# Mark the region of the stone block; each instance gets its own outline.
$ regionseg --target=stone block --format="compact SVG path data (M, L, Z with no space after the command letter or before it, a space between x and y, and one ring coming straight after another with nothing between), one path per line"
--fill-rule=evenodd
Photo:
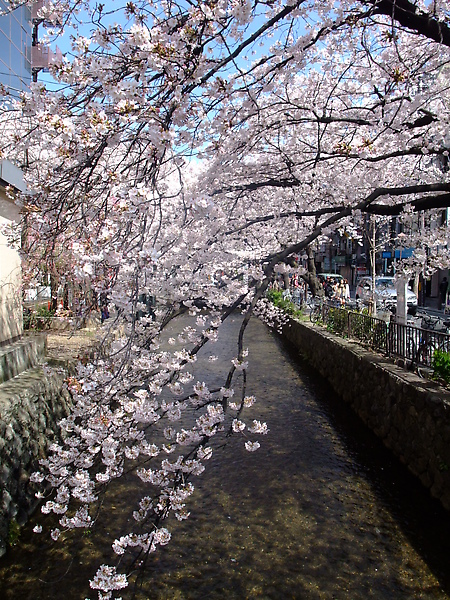
M0 557L5 547L1 533L7 531L7 522L13 517L24 521L36 506L38 502L35 496L36 486L29 483L29 474L38 468L38 459L46 456L49 438L54 439L59 435L57 423L62 416L67 414L71 399L64 387L64 374L47 375L38 367L21 373L12 379L0 385L0 431L3 430L2 443L0 455L0 488L2 492L0 504Z
M387 359L369 351L356 344L350 343L316 326L303 322L290 321L291 327L283 326L283 336L296 345L302 355L306 354L309 362L327 379L339 396L347 402L367 425L382 439L385 444L420 480L441 502L445 508L449 508L450 502L450 393L434 382L421 379L415 374L392 363Z

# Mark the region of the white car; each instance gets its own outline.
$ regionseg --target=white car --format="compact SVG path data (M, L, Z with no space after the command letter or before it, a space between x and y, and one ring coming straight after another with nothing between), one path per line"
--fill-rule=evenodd
M389 309L395 309L397 302L397 291L395 281L393 277L385 276L380 276L375 278L375 294L377 306L381 307L385 307ZM360 279L357 284L355 295L356 299L361 299L364 303L368 303L372 297L372 277L368 276ZM406 297L408 312L413 315L417 312L417 297L412 290L408 288L406 292Z

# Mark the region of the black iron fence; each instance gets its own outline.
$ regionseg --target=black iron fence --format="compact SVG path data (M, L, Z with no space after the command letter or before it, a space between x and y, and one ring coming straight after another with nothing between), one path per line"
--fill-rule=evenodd
M401 358L415 365L431 367L434 353L437 349L450 353L450 337L447 327L443 321L436 317L423 316L420 327L408 324L404 325L391 320L390 322L361 313L324 303L312 310L312 320L323 324L330 331L347 338L357 340L373 349L389 356Z

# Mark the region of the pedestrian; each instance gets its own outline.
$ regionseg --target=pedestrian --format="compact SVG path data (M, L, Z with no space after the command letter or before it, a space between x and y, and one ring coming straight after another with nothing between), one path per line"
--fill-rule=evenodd
M439 288L440 292L440 299L441 309L445 309L447 300L448 282L447 277L444 277L440 284Z
M345 284L345 280L342 279L338 284L337 289L337 296L342 306L346 303L346 298L345 293L346 289Z
M340 291L339 282L337 281L333 283L332 284L332 296L331 294L332 299L339 300L340 296Z
M350 289L349 284L347 279L344 279L344 296L345 302L348 302L350 299Z

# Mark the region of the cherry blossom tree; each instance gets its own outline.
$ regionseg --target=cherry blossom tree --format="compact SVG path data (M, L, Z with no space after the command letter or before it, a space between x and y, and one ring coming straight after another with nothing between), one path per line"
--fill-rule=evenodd
M128 586L130 571L170 539L167 518L188 518L187 500L213 452L231 435L241 435L248 451L256 450L268 429L266 423L246 421L246 411L255 401L246 388L247 353L244 330L253 313L270 321L275 316L263 297L274 273L289 270L296 255L340 228L353 231L362 213L399 216L406 222L419 211L436 211L448 205L449 90L447 77L450 39L448 1L414 2L408 0L278 1L135 2L103 4L66 0L44 6L41 17L72 36L72 51L51 70L61 89L51 93L38 83L2 116L2 155L23 166L31 192L20 199L30 241L25 260L42 259L42 248L49 264L67 265L66 276L108 299L112 317L102 326L97 355L67 382L75 403L72 414L62 422L63 441L54 444L33 480L50 484L51 492L42 491L42 512L59 514L59 525L50 532L55 540L73 530L95 526L96 516L115 479L133 472L147 489L136 507L130 507L135 526L111 544L118 564L100 566L90 585L105 599ZM245 312L234 356L222 386L211 390L203 381L194 381L190 368L200 350L220 337L220 324L237 309ZM410 229L420 255L407 268L446 266L448 254L423 253L424 241L433 239L427 250L449 244L447 226L432 231ZM166 332L173 322L188 315L174 338ZM146 313L146 297L158 299L153 313Z

